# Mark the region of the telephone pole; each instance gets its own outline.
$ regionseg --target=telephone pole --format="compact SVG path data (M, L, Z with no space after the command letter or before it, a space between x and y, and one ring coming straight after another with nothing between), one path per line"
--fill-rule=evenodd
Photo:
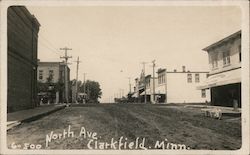
M87 99L86 86L85 79L86 73L83 73L84 77L83 82L83 88L84 98L84 102L85 104Z
M153 66L153 101L155 104L155 60L152 61L153 65L152 68Z
M69 81L68 76L68 65L67 67L68 63L68 59L71 58L72 58L72 56L68 56L67 53L68 50L72 50L72 49L65 47L64 48L60 48L60 50L64 50L65 51L65 55L62 57L59 58L64 59L65 59L65 75L64 73L65 77L65 98L67 105L69 101L68 98L68 90L69 92L68 83L68 79Z
M84 81L83 79L84 83L84 90L83 90L85 94L86 90L86 84L85 83L86 73L83 73L84 77Z
M78 103L77 101L78 95L78 83L77 85L78 80L78 76L79 64L81 61L79 61L79 55L76 62L77 62L76 78L76 82L75 93L76 91L75 96L75 102Z
M131 95L131 77L128 77L129 81L129 92Z
M146 83L145 74L146 76L145 69L145 64L148 62L142 62L144 75L143 74L144 78L143 76L144 84L144 88L145 94L144 99L144 103L147 103L147 98L146 87Z

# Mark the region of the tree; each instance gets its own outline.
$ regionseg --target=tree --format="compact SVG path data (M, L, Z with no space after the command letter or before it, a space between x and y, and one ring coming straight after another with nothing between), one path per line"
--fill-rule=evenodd
M99 83L95 81L87 80L85 83L85 88L88 98L88 102L93 103L99 103L98 99L101 98L102 92L100 86L100 84ZM83 83L80 88L79 90L80 92L84 92L84 83Z

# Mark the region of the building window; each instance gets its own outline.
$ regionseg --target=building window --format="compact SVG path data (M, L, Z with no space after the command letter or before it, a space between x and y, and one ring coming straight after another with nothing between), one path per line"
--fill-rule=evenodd
M195 75L195 82L198 83L200 82L200 77L198 73L196 74Z
M192 74L187 74L187 81L188 83L192 83Z
M52 80L53 80L54 72L53 70L49 70L49 76L51 79Z
M218 58L216 54L212 59L212 68L214 69L218 67Z
M39 80L42 80L43 78L43 70L39 70Z
M203 89L201 91L201 97L204 98L206 97L206 91L207 90Z
M239 60L241 63L241 45L238 46L239 56Z
M161 84L161 81L162 77L163 76L159 75L158 82L158 84Z
M49 74L52 75L53 75L53 70L49 70Z
M224 67L225 65L229 65L230 63L230 56L229 51L225 51L224 53L223 51L223 63Z
M159 75L158 78L158 84L162 84L165 83L165 74L161 74L163 75Z

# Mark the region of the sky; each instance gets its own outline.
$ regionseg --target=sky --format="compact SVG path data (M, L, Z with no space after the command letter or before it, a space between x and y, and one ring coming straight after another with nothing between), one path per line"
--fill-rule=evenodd
M241 29L241 11L239 7L231 6L129 6L65 6L61 7L27 6L28 10L35 16L41 25L39 33L38 48L38 58L42 61L63 61L59 57L64 55L64 51L59 49L66 46L72 49L67 54L73 58L69 59L71 72L70 76L71 80L76 78L76 62L78 55L81 62L79 65L79 75L78 79L83 81L83 74L86 73L86 79L93 80L99 82L103 93L100 102L108 102L123 89L124 95L129 91L129 78L130 76L133 89L135 78L139 77L143 67L141 63L147 61L145 74L152 74L152 60L156 60L156 70L160 68L165 68L168 70L180 70L183 65L190 71L209 71L208 64L208 55L202 49L215 42Z

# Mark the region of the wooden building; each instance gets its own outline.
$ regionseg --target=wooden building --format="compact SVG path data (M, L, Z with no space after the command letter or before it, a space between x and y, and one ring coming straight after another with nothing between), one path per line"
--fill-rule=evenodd
M210 70L208 79L198 88L200 89L211 89L211 99L212 105L221 106L234 107L232 106L241 107L241 31L239 31L214 43L203 49L205 51L208 53L209 62Z

